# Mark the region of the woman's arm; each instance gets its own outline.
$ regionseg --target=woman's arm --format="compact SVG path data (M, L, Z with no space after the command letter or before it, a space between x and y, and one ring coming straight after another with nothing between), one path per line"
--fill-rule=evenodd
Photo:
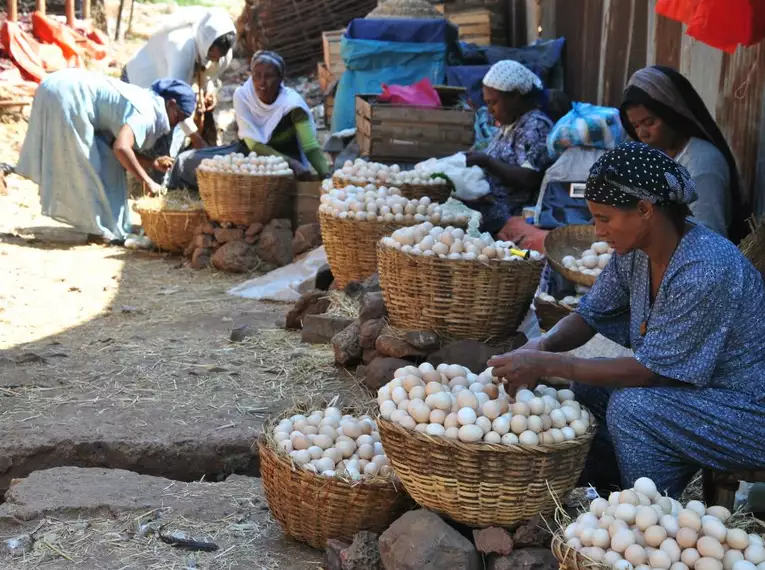
M112 148L118 161L130 173L153 189L157 184L150 178L133 149L135 142L135 138L132 130L129 125L125 124L121 128L113 144Z
M291 116L299 144L309 162L322 179L329 174L330 168L329 164L316 137L312 123L306 112L302 109L296 109L291 112Z
M573 313L558 321L558 323L538 340L537 349L542 351L555 353L571 351L584 345L595 336L596 330L589 325L580 315Z
M498 159L490 158L484 168L499 179L507 187L523 191L534 192L538 190L541 185L543 174L533 169L513 166L507 164Z

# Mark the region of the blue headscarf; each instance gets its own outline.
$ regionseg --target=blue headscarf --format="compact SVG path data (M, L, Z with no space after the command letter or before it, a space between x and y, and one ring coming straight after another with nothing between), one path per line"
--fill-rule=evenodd
M168 78L155 81L151 86L151 90L166 101L174 98L183 113L188 117L194 114L196 107L196 97L194 91L186 82L175 79Z

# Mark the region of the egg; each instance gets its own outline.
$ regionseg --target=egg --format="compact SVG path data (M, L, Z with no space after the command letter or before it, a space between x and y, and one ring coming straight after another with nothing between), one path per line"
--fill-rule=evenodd
M686 527L682 527L677 530L676 539L677 543L683 548L690 548L695 547L696 543L698 539L698 532L694 528Z
M629 525L631 525L635 523L637 511L636 507L630 503L621 503L616 509L614 517L624 521Z
M657 525L647 528L644 532L644 536L646 544L651 547L658 548L661 544L666 539L668 535L666 530L664 527Z
M310 462L312 458L310 453L306 450L297 450L290 453L290 456L295 464L299 466L305 465Z
M688 566L682 562L675 562L677 563L673 563L669 570L690 570Z
M457 427L450 427L445 429L445 437L449 438L450 439L459 439L459 428Z
M725 542L727 534L727 530L723 524L719 519L714 517L707 520L702 520L702 533L706 536L714 537L718 542L723 543Z
M746 560L737 561L732 565L731 570L759 570L757 566Z
M726 541L731 548L738 550L745 550L749 545L749 536L744 530L740 529L729 529L727 533Z
M694 570L723 570L722 562L716 559L707 557L703 557L695 562Z
M460 441L471 443L480 441L483 437L483 432L480 427L470 424L463 424L459 431L458 436ZM475 414L474 410L472 414Z
M696 500L692 500L687 503L686 508L695 512L700 516L698 517L703 517L706 513L706 508L702 502Z
M602 517L608 507L608 501L602 498L598 498L591 501L589 509L591 513L598 517Z
M649 558L649 563L651 567L655 569L659 569L668 570L672 564L670 556L664 551L659 549L654 551L650 553Z
M427 425L426 432L428 435L442 437L440 436L445 436L446 430L442 424L436 423L431 423Z
M603 562L607 565L612 566L622 560L623 560L621 554L616 552L612 550L608 550L605 554L603 558Z
M724 570L731 570L736 562L745 560L744 554L738 550L730 549L724 553L723 559L722 561Z
M592 539L592 545L604 549L608 549L610 546L611 539L609 534L607 530L599 528L594 531Z
M457 415L459 423L462 426L471 425L475 424L477 417L475 410L471 407L464 407L459 410Z
M639 506L636 510L635 523L638 529L644 531L650 527L658 524L659 516L655 510L650 507L644 506Z
M611 547L615 552L624 553L628 547L635 544L633 533L628 529L619 529L616 533L612 535L611 543Z
M659 524L667 531L667 535L673 538L675 537L679 527L676 517L669 515L665 515L661 517Z
M528 420L525 416L519 415L513 415L510 422L510 429L514 434L519 435L526 431L528 426Z
M620 560L613 564L614 569L617 570L634 570L634 568L632 564L626 560Z
M469 408L473 409L475 411L479 409L478 399L475 394L466 390L459 393L456 398L456 402L460 409Z
M493 431L489 431L483 436L483 441L487 443L497 444L501 444L501 435Z
M341 453L343 458L347 459L351 457L356 450L356 444L350 441L339 441L335 443L335 448Z
M498 417L493 421L492 426L493 431L497 432L501 436L506 435L510 430L510 421L509 417L503 415Z
M504 435L503 434L501 442L503 445L510 446L519 444L519 440L517 435L513 433L508 433Z
M631 563L634 566L638 566L646 563L648 557L643 547L637 544L633 544L626 548L624 552L624 559Z
M748 546L744 552L744 555L747 561L748 561L755 565L758 565L765 562L765 549L762 545L758 544L752 544L750 539L750 546ZM701 553L701 550L698 551Z
M519 436L519 443L523 445L531 445L529 446L539 445L539 437L535 432L531 431L523 431Z
M669 557L672 563L680 562L681 549L677 542L671 538L666 538L661 544L659 548L666 553Z
M702 525L700 516L694 511L688 509L684 509L678 514L677 521L679 526L692 529L697 532L701 531Z
M719 540L710 536L702 536L697 543L696 548L702 557L706 557L713 558L721 561L724 555L724 550Z
M490 400L483 405L481 409L484 416L493 421L499 417L501 413L501 407L499 402L495 400Z
M595 532L598 529L586 527L588 528L582 528L579 534L579 538L584 546L588 547L592 546L592 543Z
M488 433L492 427L492 423L489 419L484 416L478 416L476 420L475 425L479 426L482 430L484 434Z
M598 524L599 528L609 529L611 525L616 519L612 516L603 514L599 519Z
M685 564L690 568L694 568L695 564L701 557L697 550L694 548L687 548L682 551L681 556L681 561Z

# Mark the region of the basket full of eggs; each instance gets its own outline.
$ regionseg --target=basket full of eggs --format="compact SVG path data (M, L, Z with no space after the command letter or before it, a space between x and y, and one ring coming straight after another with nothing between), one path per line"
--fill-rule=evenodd
M390 235L395 229L431 220L434 224L443 221L465 226L467 218L442 213L440 205L433 203L429 197L411 200L401 195L400 190L394 187L377 187L370 184L365 187L349 186L327 190L320 198L319 217L323 241L335 281L341 288L353 280L363 280L378 271L377 243L383 236Z
M606 242L595 241L595 228L591 225L571 225L554 229L545 238L544 245L547 258L552 268L570 281L591 288L595 281L610 260L613 250Z
M534 298L534 305L537 318L542 331L548 331L561 320L573 312L579 305L580 300L582 296L567 296L559 300L547 293L541 293Z
M477 375L461 366L443 364L436 368L426 363L418 367L410 366L397 370L392 380L378 391L379 416L378 425L386 455L408 494L420 505L471 526L509 526L538 514L551 514L556 508L554 495L561 497L574 488L584 465L595 430L593 418L575 399L572 391L540 385L533 390L520 390L510 399L489 369Z
M294 174L285 160L277 156L257 156L254 152L247 156L240 153L235 153L203 160L197 170L197 177L200 194L210 219L219 222L229 222L239 225L249 225L253 223L267 223L276 218L290 216L290 210L295 190Z
M394 327L411 330L432 330L445 339L505 340L514 334L528 310L538 285L544 262L539 252L517 250L511 242L494 241L490 236L470 237L460 228L435 226L427 222L410 228L398 229L379 243L378 252L380 280L390 321Z
M264 436L259 440L260 466L264 490L271 511L286 534L315 548L324 549L328 538L352 538L358 531L367 530L380 533L411 506L411 500L397 485L390 463L383 450L375 420L352 409L341 409L331 405L312 410L307 406L298 407L267 424Z
M660 493L655 483L648 477L636 479L633 488L611 493L608 498L596 498L589 504L589 510L582 513L574 520L563 524L553 537L552 550L563 570L581 570L608 567L618 570L689 570L760 570L765 562L765 552L762 535L750 534L753 519L739 514L732 515L727 508L719 506L706 506L698 500L690 500L685 505Z
M443 203L448 199L451 193L451 187L445 179L440 177L433 177L432 174L421 169L402 171L400 165L387 165L380 163L366 161L362 159L357 159L353 162L347 161L342 168L334 173L332 179L335 188L342 188L346 186L364 186L371 184L376 186L397 187L403 196L410 199L420 199L428 196L433 202Z

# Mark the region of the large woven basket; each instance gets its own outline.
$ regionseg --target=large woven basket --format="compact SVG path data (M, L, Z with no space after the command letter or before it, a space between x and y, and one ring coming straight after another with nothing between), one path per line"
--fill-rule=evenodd
M570 281L591 288L595 282L595 276L582 274L565 268L562 263L562 259L566 256L571 255L578 258L585 251L591 247L592 243L596 241L594 225L570 225L554 229L547 234L544 241L545 254L549 263L553 269Z
M560 565L560 570L592 570L596 568L605 568L607 565L603 563L599 563L588 558L575 549L566 544L561 531L554 533L552 541L551 550Z
M405 489L418 504L447 516L458 522L476 527L509 526L538 514L549 515L557 508L553 495L561 498L575 487L585 463L594 432L594 425L585 436L558 444L541 446L509 446L481 443L465 443L443 437L434 437L407 429L378 417L378 428L386 454Z
M539 283L544 261L524 261L483 263L476 261L442 259L435 257L413 256L388 247L379 246L377 255L381 285L390 322L395 327L408 330L431 330L443 338L452 340L467 339L502 341L513 336L527 313Z
M340 288L344 287L351 281L365 279L378 271L377 250L377 243L383 237L389 235L398 228L413 225L419 222L394 222L360 221L344 219L319 211L319 219L322 237L328 259L335 281Z
M145 233L159 249L173 253L182 252L194 238L195 229L207 220L207 214L203 211L172 211L150 210L135 208L141 218L141 222Z
M752 231L738 246L742 252L762 275L765 280L765 216L757 222L750 220L750 224Z
M282 217L291 217L291 205L295 191L295 180L293 176L260 176L218 173L196 169L200 195L210 219L219 222L230 222L236 225L249 225L253 223L267 223L274 219Z
M569 315L572 311L559 303L555 303L536 297L534 300L535 311L540 327L544 331L548 331L562 319Z

